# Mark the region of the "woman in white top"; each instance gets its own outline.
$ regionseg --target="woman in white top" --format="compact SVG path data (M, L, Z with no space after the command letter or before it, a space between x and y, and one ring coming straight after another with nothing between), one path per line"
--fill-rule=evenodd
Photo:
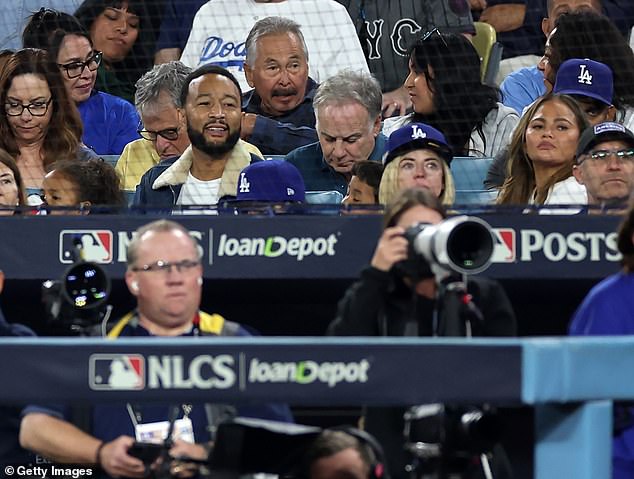
M574 99L566 95L548 94L534 102L526 111L513 135L509 151L508 176L502 187L497 203L508 205L522 205L587 204L586 188L579 184L572 175L576 151L580 134L588 125L585 115Z
M519 120L517 113L499 102L500 94L498 89L482 83L480 77L480 57L471 43L464 36L455 34L441 34L436 29L424 35L412 48L409 59L409 74L404 83L412 101L414 112L408 115L385 120L383 131L386 135L410 122L426 123L441 131L445 136L456 156L492 157L509 143L511 134Z

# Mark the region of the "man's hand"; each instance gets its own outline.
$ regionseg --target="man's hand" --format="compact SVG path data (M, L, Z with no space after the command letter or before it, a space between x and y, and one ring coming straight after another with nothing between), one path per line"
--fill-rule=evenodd
M403 86L395 90L383 94L382 109L384 119L395 115L404 115L412 106L411 100L405 87Z
M126 477L137 477L142 478L145 474L145 467L143 463L140 459L128 455L128 450L135 442L134 438L127 436L121 436L116 439L107 443L102 447L98 458L101 466L110 476L117 477L125 476Z
M405 231L402 227L390 227L385 229L380 238L371 261L371 266L385 272L389 271L394 264L400 261L407 259L408 251L408 241L403 235Z
M484 9L488 7L487 6L486 0L468 0L471 10L479 11Z
M241 139L246 140L250 137L253 132L257 118L257 114L247 113L243 113L242 117L241 126Z
M202 460L206 460L209 454L207 449L202 445L189 443L176 438L173 446L169 452L170 456L176 458L189 458ZM184 478L191 477L197 472L199 466L197 464L189 463L185 460L181 461L175 458L170 467L170 471L173 476Z
M497 33L515 30L523 25L526 12L526 5L520 4L502 4L489 7L484 10L480 16L479 21L487 23L493 26Z

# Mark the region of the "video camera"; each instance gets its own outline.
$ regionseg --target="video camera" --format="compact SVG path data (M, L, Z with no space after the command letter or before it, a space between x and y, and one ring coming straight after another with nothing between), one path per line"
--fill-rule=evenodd
M490 225L480 218L462 215L448 218L437 224L420 223L407 229L404 235L408 240L409 244L408 259L398 264L397 269L400 273L413 279L418 279L436 276L444 276L452 272L466 275L480 273L487 269L490 265L494 247L494 240Z
M68 267L59 280L47 280L42 283L42 298L48 323L55 328L60 328L63 332L85 336L92 334L99 325L110 313L112 307L107 304L111 288L111 283L106 273L98 264L82 260L81 243L76 242L73 257L74 263Z

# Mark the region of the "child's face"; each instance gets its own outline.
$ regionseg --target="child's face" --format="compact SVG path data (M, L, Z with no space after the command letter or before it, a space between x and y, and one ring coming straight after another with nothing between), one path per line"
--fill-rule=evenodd
M342 203L346 205L363 204L376 204L374 191L372 187L358 178L357 176L352 176L349 184L347 193Z
M79 201L78 195L79 191L77 186L65 176L53 170L44 177L43 184L44 195L46 203L50 206L79 206ZM79 214L79 211L51 211L49 214L53 215L66 214Z

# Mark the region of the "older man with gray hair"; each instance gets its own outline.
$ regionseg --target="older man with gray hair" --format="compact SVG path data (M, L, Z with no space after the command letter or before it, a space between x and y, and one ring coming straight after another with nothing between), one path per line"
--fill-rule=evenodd
M177 61L156 65L136 82L135 104L143 125L139 132L142 138L129 143L125 148L116 166L117 171L122 179L122 189L133 191L146 171L163 159L181 155L190 144L180 98L180 94L185 78L192 69Z
M319 141L294 150L286 156L287 161L293 163L301 172L306 185L306 191L335 190L345 195L354 164L366 160L381 162L387 139L381 132L382 93L379 83L371 74L360 71L344 70L320 84L314 97L313 103L317 121L316 127Z
M293 20L281 17L267 17L257 22L250 31L246 41L246 55L244 70L248 84L253 89L243 95L243 109L245 113L242 124L242 137L257 146L265 154L285 154L298 147L314 142L317 138L314 128L315 120L312 102L318 84L309 77L308 52L300 26Z

